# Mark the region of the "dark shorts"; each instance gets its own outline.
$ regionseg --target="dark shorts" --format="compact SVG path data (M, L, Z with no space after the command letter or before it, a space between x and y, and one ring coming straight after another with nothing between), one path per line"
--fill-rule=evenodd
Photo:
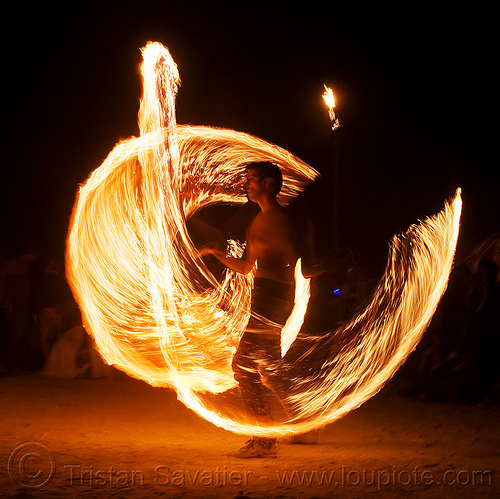
M281 330L289 316L293 308L294 300L294 285L281 282L266 278L256 277L254 281L254 287L252 292L251 307L251 317L247 327L247 331L257 333L276 332L277 327Z

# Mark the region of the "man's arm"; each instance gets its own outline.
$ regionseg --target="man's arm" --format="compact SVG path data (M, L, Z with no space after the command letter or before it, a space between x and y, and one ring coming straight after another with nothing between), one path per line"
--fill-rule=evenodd
M314 254L314 231L312 223L309 219L301 219L300 231L297 232L298 236L298 252L301 262L302 275L306 278L316 277L323 274L325 270L317 261ZM296 230L298 230L298 226L296 226Z
M249 258L248 245L242 257L241 258L229 257L227 256L225 251L217 241L206 245L199 249L202 256L210 254L216 257L220 262L233 271L247 275L253 268L255 261Z

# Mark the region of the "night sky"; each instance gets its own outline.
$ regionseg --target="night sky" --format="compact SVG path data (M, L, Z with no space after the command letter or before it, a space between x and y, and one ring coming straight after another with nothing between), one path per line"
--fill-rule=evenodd
M44 251L62 255L69 218L77 187L105 158L118 140L138 134L137 113L141 89L138 68L141 61L140 49L149 39L167 45L179 69L182 81L177 100L177 122L231 128L253 134L284 147L316 168L323 176L301 196L297 206L314 220L320 244L328 244L332 210L333 160L328 115L321 95L324 83L334 88L341 127L337 140L339 157L339 233L342 244L358 252L361 260L377 267L384 264L389 239L423 217L436 213L459 185L463 190L464 207L460 240L464 252L500 229L499 180L496 148L498 107L497 42L494 12L468 3L444 11L423 3L365 7L349 1L348 6L310 2L305 7L278 7L278 3L186 4L182 7L166 2L127 2L50 6L14 6L5 21L8 29L4 33L4 107L7 111L2 188L2 215L3 247L18 251L35 244Z

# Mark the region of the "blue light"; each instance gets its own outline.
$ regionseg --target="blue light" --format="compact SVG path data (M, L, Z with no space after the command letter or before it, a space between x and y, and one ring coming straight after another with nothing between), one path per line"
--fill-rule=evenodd
M333 290L333 294L336 295L340 295L340 288L337 288Z

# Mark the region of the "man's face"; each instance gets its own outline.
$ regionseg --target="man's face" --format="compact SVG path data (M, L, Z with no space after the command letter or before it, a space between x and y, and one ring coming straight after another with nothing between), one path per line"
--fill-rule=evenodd
M248 199L254 202L258 202L261 198L265 191L263 180L255 170L251 168L249 168L246 173L246 179L243 186L247 194Z

